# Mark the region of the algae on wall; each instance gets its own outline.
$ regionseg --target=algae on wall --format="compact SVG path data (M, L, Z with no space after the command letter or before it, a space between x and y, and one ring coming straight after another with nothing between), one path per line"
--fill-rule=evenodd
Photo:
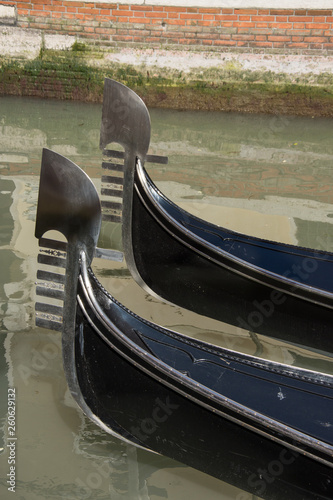
M148 106L178 109L192 109L284 114L319 116L333 116L333 76L329 74L295 76L269 71L256 71L244 70L237 61L228 61L218 66L206 69L196 68L186 72L176 69L128 65L105 60L106 50L101 48L76 41L69 50L47 50L42 46L38 57L33 60L0 58L0 94L35 96L46 98L68 99L99 103L102 99L104 78L109 77L121 82L133 89L142 97Z

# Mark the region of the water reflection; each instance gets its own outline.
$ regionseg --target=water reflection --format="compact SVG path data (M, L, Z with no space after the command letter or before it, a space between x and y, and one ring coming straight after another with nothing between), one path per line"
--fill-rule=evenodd
M34 328L34 286L36 271L37 243L33 236L42 146L47 147L67 156L81 166L99 184L101 155L98 149L101 110L99 105L1 97L0 102L0 259L1 271L0 294L0 429L0 465L0 498L8 498L7 482L7 388L15 386L17 393L17 493L24 499L63 499L108 498L117 499L194 498L250 500L251 495L165 458L139 451L107 436L79 412L68 393L62 368L60 335ZM236 229L269 238L328 249L332 247L333 225L332 174L333 145L331 140L333 121L277 117L226 115L218 113L186 113L152 110L152 153L170 155L169 166L148 166L151 176L169 197L197 215ZM142 316L192 336L250 353L284 362L333 373L329 356L255 335L251 332L203 318L151 298L134 283L123 264L95 261L95 270L102 281L116 297ZM104 223L100 243L105 246L120 247L120 226Z

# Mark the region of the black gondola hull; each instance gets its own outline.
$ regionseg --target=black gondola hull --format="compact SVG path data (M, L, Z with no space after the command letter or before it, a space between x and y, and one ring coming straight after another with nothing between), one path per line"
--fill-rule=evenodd
M167 360L170 355L170 337L163 339L166 331L140 319L115 302L102 288L91 274L90 283L100 304L113 326L108 328L92 305L82 279L79 286L75 342L75 352L77 379L84 398L91 411L110 428L135 444L171 458L267 499L298 498L316 499L327 498L331 495L333 469L304 455L309 449L294 440L248 419L242 414L216 403L209 394L198 396L193 386L185 387L183 382L160 370L158 364L161 359ZM183 336L174 335L173 348L178 350L177 368L190 376L191 366L187 358L196 356L201 343L194 342L192 347ZM331 389L327 387L323 391L324 396L317 400L316 411L320 413L318 401L322 403L324 413L331 403ZM244 378L241 393L253 392L253 378L249 374L247 387ZM214 368L210 374L207 370L198 377L209 382L216 374ZM269 397L261 392L265 382L258 380L258 401ZM283 419L283 411L279 414L279 404L275 405L276 420ZM136 352L136 348L146 351L147 358ZM122 342L123 335L132 340L127 345ZM236 385L233 390L228 382L228 390L237 394ZM202 351L201 364L208 353ZM303 383L300 377L295 386ZM231 377L237 372L230 370Z
M158 296L170 302L200 314L250 331L333 353L332 310L292 295L249 278L227 267L228 263L221 260L217 263L194 250L189 243L185 244L182 236L176 238L173 232L165 226L165 221L161 220L157 214L148 209L149 201L144 196L144 191L137 186L133 193L132 230L133 253L137 272L144 283Z

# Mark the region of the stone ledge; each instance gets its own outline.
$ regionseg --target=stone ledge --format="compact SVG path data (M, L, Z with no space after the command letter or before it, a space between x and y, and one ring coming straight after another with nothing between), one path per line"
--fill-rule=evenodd
M0 5L0 25L13 26L16 24L17 20L17 13L16 8L15 6L5 5Z

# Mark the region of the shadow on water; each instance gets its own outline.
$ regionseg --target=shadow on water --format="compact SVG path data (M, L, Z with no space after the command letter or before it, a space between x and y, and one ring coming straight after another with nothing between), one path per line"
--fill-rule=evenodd
M101 155L98 148L101 111L100 105L1 97L0 123L0 311L0 498L11 498L7 481L10 470L8 440L8 389L16 389L15 438L16 492L24 499L155 499L172 498L250 500L257 497L228 484L214 479L168 459L137 450L106 435L82 415L69 396L62 368L60 334L34 328L34 310L37 243L33 237L42 147L47 147L65 155L82 167L99 186ZM151 152L170 156L169 166L148 166L151 176L168 196L194 214L235 229L273 239L331 250L333 238L332 144L333 120L256 116L152 110L152 135ZM102 282L126 305L142 316L191 336L254 354L288 363L333 373L331 359L323 353L309 352L298 346L250 335L248 331L201 317L149 297L133 282L124 264L97 261L94 268ZM120 226L104 223L100 240L101 245L120 248Z

